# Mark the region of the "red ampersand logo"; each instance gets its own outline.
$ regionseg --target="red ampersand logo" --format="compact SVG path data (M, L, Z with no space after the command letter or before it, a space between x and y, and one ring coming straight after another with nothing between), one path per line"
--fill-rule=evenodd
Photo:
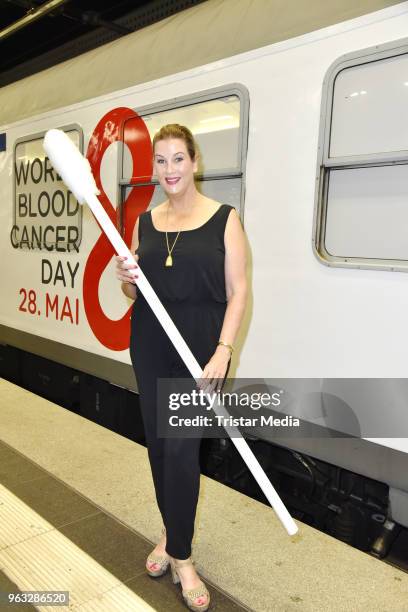
M133 165L132 177L138 177L138 182L150 182L152 175L152 148L150 136L144 121L131 109L123 107L111 110L101 118L90 139L86 156L89 161L96 184L100 192L99 199L113 223L117 226L117 212L103 190L100 175L101 164L104 153L113 142L125 142L130 152ZM100 277L115 253L114 249L102 231L86 262L83 280L83 300L85 312L90 326L97 339L107 348L118 351L129 348L131 306L120 320L113 320L106 316L100 304L98 294ZM124 213L123 223L124 229L123 239L128 247L130 247L134 227L138 216L148 208L155 186L147 184L132 188L123 205Z

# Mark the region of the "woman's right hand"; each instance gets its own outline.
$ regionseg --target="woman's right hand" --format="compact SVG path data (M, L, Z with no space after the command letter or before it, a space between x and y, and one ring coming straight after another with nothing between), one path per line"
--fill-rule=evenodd
M122 256L115 256L116 264L116 275L119 281L135 284L135 278L138 278L138 275L133 271L139 266L136 264L127 262L127 258ZM137 263L139 258L139 254L135 254L134 257Z

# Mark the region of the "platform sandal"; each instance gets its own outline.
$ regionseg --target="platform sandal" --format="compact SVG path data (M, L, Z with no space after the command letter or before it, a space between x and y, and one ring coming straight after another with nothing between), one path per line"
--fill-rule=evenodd
M182 590L182 595L186 604L189 608L191 610L195 612L204 612L209 609L210 601L210 595L204 583L201 581L200 585L192 589ZM179 567L187 565L194 565L194 561L190 558L185 560L178 560L171 558L170 562L173 584L181 583L177 570ZM206 597L207 601L201 605L195 604L194 601L200 597Z
M170 562L170 558L162 555L158 555L152 552L148 557L146 562L146 570L150 577L158 577L163 575L167 572ZM147 564L156 564L160 566L157 570L148 569ZM165 527L162 527L162 534L166 533Z

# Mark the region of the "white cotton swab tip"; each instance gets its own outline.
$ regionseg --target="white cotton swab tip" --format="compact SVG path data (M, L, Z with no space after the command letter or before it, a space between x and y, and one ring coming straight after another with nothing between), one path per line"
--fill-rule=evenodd
M89 196L100 194L91 171L89 162L78 150L78 149L66 133L58 129L51 129L46 132L43 143L43 146L51 163L80 204L84 204Z

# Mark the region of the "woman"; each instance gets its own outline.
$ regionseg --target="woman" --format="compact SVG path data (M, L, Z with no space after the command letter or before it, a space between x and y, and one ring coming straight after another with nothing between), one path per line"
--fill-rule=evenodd
M153 140L154 172L168 199L160 205L140 215L134 229L131 249L149 281L203 370L201 388L220 388L228 372L234 342L244 314L247 294L245 237L239 217L234 208L209 199L198 192L194 180L198 159L196 144L189 129L178 124L170 124L162 127ZM148 558L146 566L149 575L156 577L166 572L170 563L174 583L181 582L183 597L191 610L208 610L211 597L196 572L190 557L200 478L199 453L201 439L157 438L156 386L158 377L192 377L141 293L136 291L135 282L137 265L124 264L125 258L117 257L117 278L122 281L122 291L130 298L135 300L132 311L130 353L138 384L149 457L158 505L164 522L161 540Z

